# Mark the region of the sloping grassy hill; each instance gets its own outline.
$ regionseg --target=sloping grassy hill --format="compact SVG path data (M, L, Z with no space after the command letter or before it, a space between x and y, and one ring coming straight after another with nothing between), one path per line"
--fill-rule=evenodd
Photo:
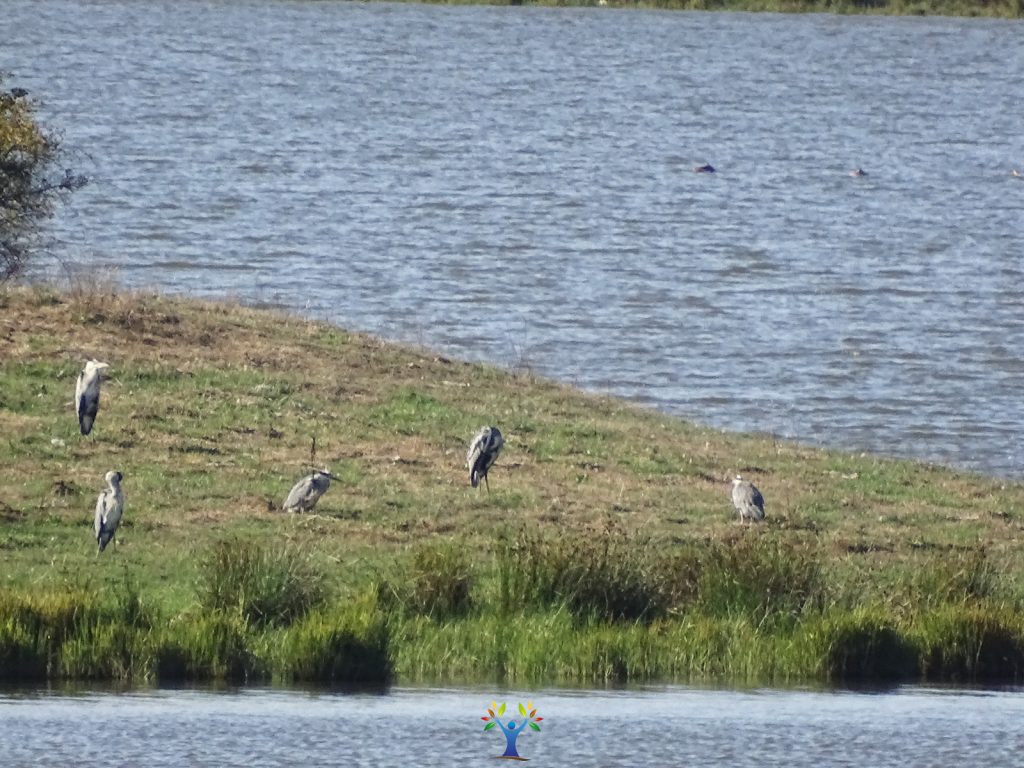
M284 314L240 306L98 290L67 294L39 287L0 292L0 583L15 617L50 594L95 594L101 588L128 589L159 622L211 615L207 586L218 543L284 553L312 568L329 605L357 598L386 616L391 671L407 678L449 673L492 675L494 660L468 649L470 661L434 663L432 645L448 633L500 636L519 597L500 594L513 583L537 605L573 619L559 632L579 632L581 616L600 633L621 620L676 622L698 615L743 623L755 634L778 604L787 603L786 637L809 615L864 611L911 622L934 602L1014 616L1023 603L1024 485L909 462L815 450L762 436L727 434L522 374L456 361ZM110 468L123 472L127 507L117 549L97 557L91 527L96 497ZM506 437L505 450L490 474L490 491L470 489L464 463L468 439L483 424L499 425ZM110 363L93 434L80 436L72 402L76 375L90 356ZM312 515L286 515L279 508L291 485L307 471L315 438L315 461L339 476ZM754 481L766 496L767 522L742 527L730 508L728 479L738 471ZM647 676L716 672L673 656L673 664L645 666ZM765 600L762 590L781 592L800 574L814 582L796 602ZM630 594L581 599L584 585L635 586ZM714 564L727 588L717 607L707 578ZM557 582L575 567L601 562L601 572L580 571L571 585ZM506 620L472 629L499 602ZM597 679L601 672L573 672L565 665L558 679ZM755 592L736 603L735 586L746 577ZM71 674L50 658L47 675ZM612 666L610 677L644 677ZM402 644L426 649L414 662ZM525 564L534 570L510 576L507 570ZM544 663L530 675L552 675ZM546 594L529 590L543 580ZM810 664L810 674L831 674Z

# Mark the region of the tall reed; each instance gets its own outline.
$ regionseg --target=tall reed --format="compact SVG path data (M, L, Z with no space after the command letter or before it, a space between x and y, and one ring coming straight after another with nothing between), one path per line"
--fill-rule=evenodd
M373 595L369 594L350 602L312 613L288 629L280 646L282 652L275 662L275 677L286 682L368 683L377 684L387 683L392 675L388 628L385 614L379 611Z
M256 626L283 626L293 622L324 602L326 595L324 575L307 554L295 547L285 544L262 545L236 539L217 542L203 568L203 576L199 583L199 600L203 610L237 617Z
M648 621L665 614L669 607L670 579L661 559L651 553L655 550L644 535L623 530L609 519L601 526L555 537L523 530L515 536L499 541L496 552L498 584L497 597L499 614L509 616L533 609L566 608L570 614L582 620L596 618L611 621Z
M436 618L446 618L462 616L468 613L472 605L472 593L476 577L475 570L463 542L445 541L422 545L414 549L411 562L401 576L402 583L388 585L388 589L406 611Z

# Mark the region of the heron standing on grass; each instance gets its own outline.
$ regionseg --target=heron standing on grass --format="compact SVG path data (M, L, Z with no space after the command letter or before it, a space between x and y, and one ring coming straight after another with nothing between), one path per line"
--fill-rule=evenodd
M110 365L93 359L86 362L85 367L80 373L76 383L75 404L82 435L88 435L91 431L98 411L100 394L101 371Z
M302 512L311 510L316 505L320 498L328 489L332 479L336 479L326 468L322 470L317 470L297 482L290 492L283 506L283 510L287 512Z
M736 475L732 482L732 502L739 516L741 522L749 521L758 522L762 521L765 515L764 508L764 502L761 492L750 482L743 479L740 475Z
M484 426L471 441L467 455L467 463L470 473L470 479L472 487L477 487L480 479L482 477L489 492L489 486L487 479L488 471L498 457L505 441L497 427Z
M115 534L123 515L124 505L124 496L120 485L123 475L117 471L108 471L105 476L106 488L99 494L95 514L94 529L98 546L97 555L104 550L109 543L115 540Z

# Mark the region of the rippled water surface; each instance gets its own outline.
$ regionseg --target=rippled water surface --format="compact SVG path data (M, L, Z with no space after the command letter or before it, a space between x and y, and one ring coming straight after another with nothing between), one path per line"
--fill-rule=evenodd
M249 767L279 766L490 765L505 747L502 736L483 732L480 717L493 699L509 703L532 701L543 718L541 733L528 732L517 739L518 753L539 765L625 767L644 765L728 766L732 768L850 766L921 768L1019 765L1024 744L1020 724L1024 714L1024 696L1019 692L963 692L908 688L878 695L769 691L739 692L670 688L633 692L555 691L497 693L490 691L398 689L384 695L329 695L257 690L218 694L176 691L123 694L56 695L35 693L0 695L0 749L7 767L44 765L119 766L127 765Z
M197 294L230 294L282 306L468 358L520 365L599 391L615 392L724 429L763 430L809 442L940 461L997 474L1024 476L1024 299L1024 181L1009 172L1024 165L1024 24L987 20L681 13L228 0L4 0L0 67L45 101L44 111L94 180L56 221L61 259L117 273L124 284ZM691 171L707 161L719 169L714 175Z

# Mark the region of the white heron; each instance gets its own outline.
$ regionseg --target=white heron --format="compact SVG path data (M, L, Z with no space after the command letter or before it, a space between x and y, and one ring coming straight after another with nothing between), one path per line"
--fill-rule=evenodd
M88 435L91 431L98 411L100 394L101 374L102 370L110 366L106 363L93 359L86 362L85 367L80 373L76 381L75 404L82 435Z
M498 428L493 426L484 426L476 435L471 442L467 454L467 464L470 474L471 487L477 487L482 476L488 491L489 487L487 479L488 472L498 457L504 444L504 440Z
M94 528L98 547L97 555L104 550L109 543L115 539L115 534L123 515L124 507L124 496L120 484L123 478L122 473L117 471L108 471L105 475L106 488L99 495L96 506Z
M322 495L328 490L331 480L336 479L326 468L322 470L317 470L297 482L291 490L283 506L283 510L289 512L302 512L311 510L317 503Z
M748 521L759 522L763 520L765 515L764 508L764 502L761 492L750 482L743 479L740 475L736 475L732 482L732 502L739 516L741 522Z

